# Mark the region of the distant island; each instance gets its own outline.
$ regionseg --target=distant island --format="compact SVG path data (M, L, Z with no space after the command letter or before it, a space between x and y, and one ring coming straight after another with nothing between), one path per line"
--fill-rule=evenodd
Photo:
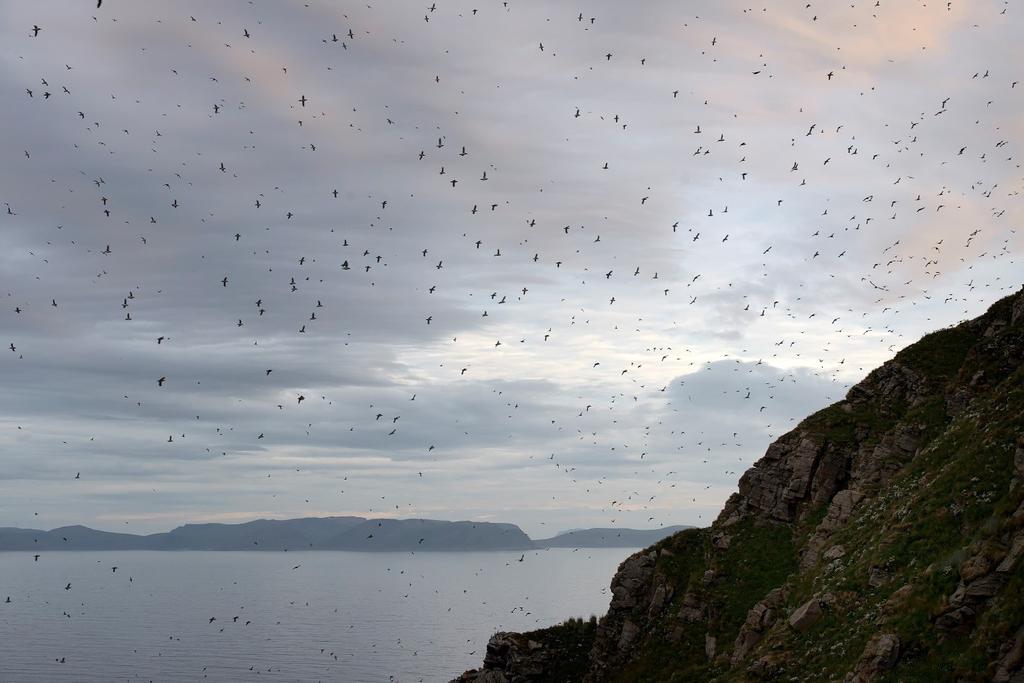
M43 530L0 527L0 551L180 550L230 551L344 550L349 551L447 551L526 550L553 548L582 548L643 547L689 527L671 526L650 530L622 529L581 529L564 532L548 539L532 540L517 525L504 523L418 519L370 519L352 516L279 520L262 519L238 524L187 524L165 532L143 535L102 531L79 525Z
M577 548L644 547L657 542L679 531L692 527L677 525L648 530L604 528L578 529L564 532L553 537L534 541L535 546L541 548Z

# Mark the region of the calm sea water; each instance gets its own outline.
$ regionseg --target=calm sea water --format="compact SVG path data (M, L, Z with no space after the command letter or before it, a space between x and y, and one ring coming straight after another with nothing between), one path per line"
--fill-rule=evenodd
M627 549L555 549L521 552L421 553L292 552L44 552L37 563L28 553L0 553L0 682L9 683L47 681L400 681L445 681L481 663L488 637L496 630L527 630L550 625L570 617L604 613L610 598L608 586L617 565L634 551Z

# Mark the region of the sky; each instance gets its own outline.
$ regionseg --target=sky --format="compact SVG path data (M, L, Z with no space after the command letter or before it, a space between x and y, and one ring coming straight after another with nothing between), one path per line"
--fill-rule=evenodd
M338 515L514 522L535 538L573 527L707 525L766 446L924 333L973 317L1021 286L1024 9L1007 2L778 2L750 7L738 2L346 2L105 2L0 2L0 344L0 526L47 528L74 523L130 532L161 531L185 522Z

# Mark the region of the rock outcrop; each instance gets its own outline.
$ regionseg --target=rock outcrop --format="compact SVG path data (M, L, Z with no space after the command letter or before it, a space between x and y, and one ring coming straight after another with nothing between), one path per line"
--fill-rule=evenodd
M845 683L866 683L879 679L883 673L893 668L898 660L900 649L900 640L895 634L887 633L872 638L866 646L853 671L845 677Z
M578 649L587 641L587 655L566 666L541 631L515 636L517 645L485 659L484 668L463 680L556 681L723 681L773 680L866 683L883 680L1024 681L1024 295L1024 290L993 305L984 316L922 338L853 387L843 400L811 416L777 440L746 474L711 528L685 530L625 560L612 581L612 602L592 633L574 641ZM542 656L523 651L532 638ZM505 679L480 677L500 673Z
M500 632L492 636L487 644L483 668L465 672L456 681L460 683L527 683L544 680L572 680L586 665L596 629L596 619L589 620L571 619L563 624L527 634Z
M468 683L516 683L533 680L542 675L549 667L548 657L552 654L550 650L537 641L512 633L500 632L491 637L487 645L483 670L474 672L467 672L458 680Z
M821 619L824 614L822 608L820 599L817 597L813 597L795 610L788 618L788 624L795 630L801 632L809 630L812 627Z

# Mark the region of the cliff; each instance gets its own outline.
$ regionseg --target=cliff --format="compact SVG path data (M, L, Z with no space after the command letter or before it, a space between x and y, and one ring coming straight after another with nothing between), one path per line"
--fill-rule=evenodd
M544 681L844 681L959 681L1024 682L1024 290L993 305L982 317L923 337L852 388L843 400L811 416L769 446L764 456L740 478L739 487L710 528L684 530L626 559L612 581L610 610L590 629L581 621L527 634L498 634L491 639L483 669L467 672L457 680L492 683Z

